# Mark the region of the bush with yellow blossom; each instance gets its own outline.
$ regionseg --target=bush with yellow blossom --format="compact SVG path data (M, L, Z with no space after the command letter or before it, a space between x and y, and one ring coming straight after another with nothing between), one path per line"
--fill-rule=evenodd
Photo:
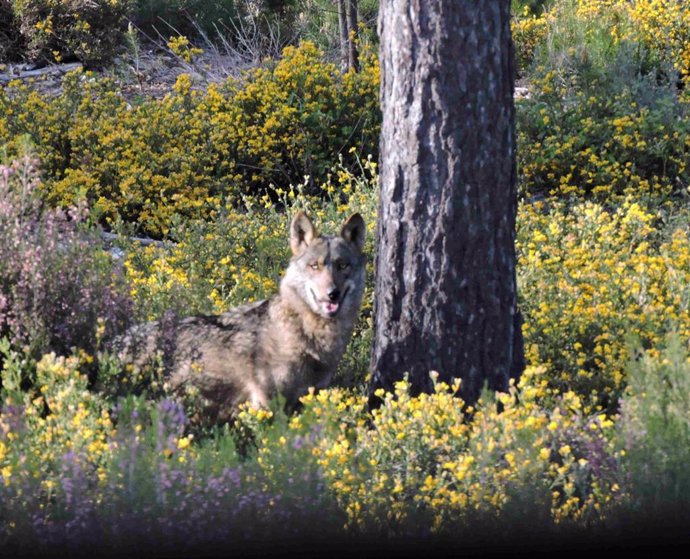
M115 82L78 71L66 76L59 96L41 95L24 83L13 82L0 89L0 141L12 156L27 135L46 169L44 196L53 204L68 205L84 198L110 228L117 219L137 224L143 232L157 236L168 235L172 217L207 218L220 201L239 202L242 195L262 196L273 185L301 184L306 175L313 192L340 154L349 170L357 172L356 153L376 149L379 129L378 90L378 63L373 53L362 56L362 71L342 74L309 42L286 48L281 59L203 91L196 89L189 75L181 74L171 92L161 100L147 99L129 102L118 92Z
M562 390L573 390L582 396L614 407L626 382L625 372L629 354L628 343L638 343L652 351L661 344L669 332L676 331L685 339L690 339L690 233L683 223L682 212L672 219L667 212L628 199L613 211L591 201L570 206L556 202L521 205L518 220L518 276L520 303L525 319L523 330L529 363L547 366L551 385Z
M106 62L112 57L121 45L124 35L126 18L130 15L134 0L9 0L23 39L26 44L24 53L31 61L46 62L60 61L64 58L76 56L80 61L91 65Z
M497 529L515 522L513 535L525 527L521 519L543 522L543 526L597 521L615 495L610 488L619 480L617 459L612 444L612 422L604 415L593 415L573 392L561 394L550 390L541 369L528 369L519 385L506 394L493 395L485 393L475 407L468 407L455 395L460 384L435 383L435 393L410 397L407 381L397 382L394 393L381 393L382 405L373 411L370 422L344 420L333 440L325 441L315 453L324 468L324 474L340 505L348 513L348 528L366 532L372 530L388 535L461 534L471 538L473 526ZM355 409L366 410L365 398L358 398ZM340 405L335 392L333 405ZM329 402L325 395L316 402Z

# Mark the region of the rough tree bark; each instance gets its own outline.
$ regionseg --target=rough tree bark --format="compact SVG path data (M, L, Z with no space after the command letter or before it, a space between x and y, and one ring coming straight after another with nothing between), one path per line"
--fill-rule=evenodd
M358 71L359 67L359 62L357 44L355 39L358 31L358 15L357 0L336 0L337 4L339 30L340 52L340 61L341 71L344 73L351 69Z
M380 199L378 218L372 366L373 376L369 391L375 404L374 391L380 387L388 389L408 371L414 393L431 390L430 371L438 371L442 380L462 377L461 396L474 403L486 381L491 389L506 390L510 377L518 377L525 364L519 312L516 305L515 224L517 204L513 88L513 63L509 0L436 0L381 0L379 18L382 112Z
M357 0L348 0L347 13L348 43L348 61L349 69L353 69L355 72L359 72L359 60L357 43L358 27L358 13Z
M341 72L345 73L347 71L349 64L349 49L348 45L349 41L349 37L347 19L346 0L337 0L337 5L339 29L340 57L340 62Z

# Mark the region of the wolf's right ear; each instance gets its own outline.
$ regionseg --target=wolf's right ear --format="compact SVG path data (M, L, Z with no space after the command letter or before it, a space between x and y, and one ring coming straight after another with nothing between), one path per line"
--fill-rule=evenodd
M299 211L294 217L291 223L290 230L290 246L294 256L299 256L311 242L316 235L316 230L313 224L307 215L303 211Z

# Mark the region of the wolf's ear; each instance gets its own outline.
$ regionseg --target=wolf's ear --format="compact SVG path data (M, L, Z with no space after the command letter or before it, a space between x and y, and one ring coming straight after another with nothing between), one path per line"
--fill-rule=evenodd
M355 213L344 224L341 231L341 236L347 241L352 243L361 251L363 250L365 238L366 228L365 223L362 217L359 213Z
M293 253L296 256L300 255L312 241L316 235L315 227L309 218L303 211L299 211L294 217L291 223L290 230L290 246Z

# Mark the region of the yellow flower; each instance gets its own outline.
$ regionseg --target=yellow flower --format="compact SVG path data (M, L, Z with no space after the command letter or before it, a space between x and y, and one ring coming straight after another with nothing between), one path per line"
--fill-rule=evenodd
M8 465L3 467L0 470L0 475L2 475L5 486L9 486L11 481L12 473L12 466Z

